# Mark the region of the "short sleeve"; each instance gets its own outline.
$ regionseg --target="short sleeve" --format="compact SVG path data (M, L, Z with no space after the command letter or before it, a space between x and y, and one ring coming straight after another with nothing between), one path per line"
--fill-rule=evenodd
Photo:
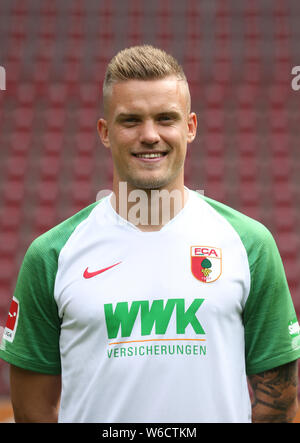
M261 223L223 204L206 197L202 198L227 220L239 236L244 247L248 258L247 282L250 276L250 289L247 288L243 302L243 309L242 318L244 326L246 371L249 375L265 371L300 358L300 339L299 326L281 258L275 241L270 231Z
M261 372L300 358L300 343L299 326L281 258L273 236L264 226L260 225L248 250L248 255L251 278L250 292L244 308L243 318L245 330L245 354L247 375Z
M55 279L57 271L57 261L56 252L39 239L36 239L29 248L24 258L18 277L16 287L10 308L0 348L0 358L12 364L25 369L48 374L59 374L61 370L59 349L60 321L56 303L53 296Z

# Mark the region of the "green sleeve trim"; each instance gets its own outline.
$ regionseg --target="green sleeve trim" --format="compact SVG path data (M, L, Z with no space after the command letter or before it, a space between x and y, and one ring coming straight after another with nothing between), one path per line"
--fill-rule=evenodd
M296 360L300 357L300 353L299 349L297 350L293 350L289 351L284 354L281 354L270 358L261 362L262 363L251 365L251 364L247 366L247 375L252 375L260 373L283 365Z
M17 355L12 354L11 352L0 350L0 358L8 363L26 370L28 370L45 374L54 375L59 375L61 372L61 365L56 366L48 364L46 365L39 364L38 362L32 361L28 359L25 360L21 357Z

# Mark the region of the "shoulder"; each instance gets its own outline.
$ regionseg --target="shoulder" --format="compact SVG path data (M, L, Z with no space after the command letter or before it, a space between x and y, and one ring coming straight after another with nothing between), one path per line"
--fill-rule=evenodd
M263 223L248 216L222 203L205 196L199 194L200 198L210 206L213 210L217 212L219 216L226 220L237 233L245 247L249 256L254 254L259 250L275 246L275 242L273 236L268 228Z
M69 218L60 223L48 231L36 238L30 245L25 256L25 261L33 262L41 259L45 262L57 261L57 259L61 250L75 230L83 221L87 219L95 207L99 204L99 200L83 209Z
M222 203L205 196L202 196L203 200L208 204L223 217L239 232L242 234L250 231L257 236L260 236L264 237L270 233L266 226L259 221L254 219L239 211Z

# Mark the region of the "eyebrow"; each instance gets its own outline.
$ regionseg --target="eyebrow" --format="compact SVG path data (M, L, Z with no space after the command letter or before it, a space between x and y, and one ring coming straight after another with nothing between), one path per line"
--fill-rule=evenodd
M129 117L140 117L140 115L136 113L121 113L116 116L116 120L122 120Z
M181 118L181 113L177 111L171 110L166 110L156 114L156 117L167 115L174 118L174 119L178 119ZM137 113L126 113L122 112L116 116L116 120L119 121L121 121L127 118L140 118L141 116L141 114Z

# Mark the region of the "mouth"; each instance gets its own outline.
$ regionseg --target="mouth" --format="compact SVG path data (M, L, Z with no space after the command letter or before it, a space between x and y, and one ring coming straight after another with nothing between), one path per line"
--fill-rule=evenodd
M149 162L154 162L159 161L167 155L167 152L146 152L144 153L133 153L132 155L136 157L138 159L142 161Z

